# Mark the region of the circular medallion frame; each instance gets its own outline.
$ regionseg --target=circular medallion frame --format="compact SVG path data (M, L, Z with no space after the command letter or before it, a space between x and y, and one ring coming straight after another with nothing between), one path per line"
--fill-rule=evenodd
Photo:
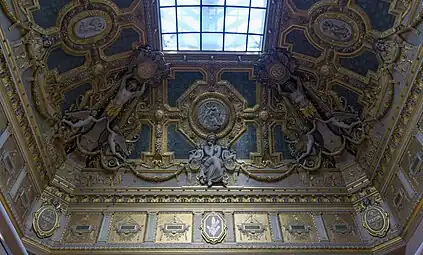
M225 95L217 92L207 92L202 94L193 101L191 107L189 117L189 123L195 133L202 138L206 138L209 133L215 133L218 139L223 137L230 133L235 124L235 109ZM222 109L226 111L224 118L225 118L221 123L220 127L212 128L207 128L207 124L211 124L212 121L203 120L199 120L198 112L207 107L208 104L211 107L217 107L211 112L219 112L219 110L222 115ZM219 107L221 109L215 109Z
M53 235L55 231L59 228L60 225L59 220L59 214L56 209L53 205L45 205L40 208L34 213L33 222L33 227L36 233L39 238L45 238ZM54 218L52 222L47 221L50 225L46 230L45 225L46 224L42 224L40 221L45 219L53 214ZM50 215L44 216L49 213Z

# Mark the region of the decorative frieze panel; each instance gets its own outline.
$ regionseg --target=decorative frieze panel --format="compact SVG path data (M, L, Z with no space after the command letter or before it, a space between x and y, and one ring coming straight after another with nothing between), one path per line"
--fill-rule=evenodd
M270 232L270 228L269 217L267 213L235 213L234 216L236 242L253 243L270 242L272 241Z
M310 213L280 213L279 216L283 238L284 242L295 243L312 243L318 241L316 228L313 217Z
M359 235L355 224L355 220L353 214L323 214L322 216L325 224L326 232L328 235L330 242L337 243L348 243L352 242L353 243L360 242L361 240Z
M162 212L164 213L159 213L157 223L156 230L156 234L155 243L192 243L193 219L193 213L168 212Z
M113 214L109 229L108 243L140 243L144 242L144 238L146 227L146 221L147 217L146 213L137 213L123 212L119 212Z
M96 242L99 230L102 217L102 213L90 213L73 213L70 218L67 226L67 230L64 235L63 242L65 243L92 244Z

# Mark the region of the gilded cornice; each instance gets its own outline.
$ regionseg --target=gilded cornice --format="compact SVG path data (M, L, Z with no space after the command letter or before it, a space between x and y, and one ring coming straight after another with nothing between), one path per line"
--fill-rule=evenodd
M376 179L378 174L386 174L386 169L390 166L389 164L395 152L397 152L397 146L403 137L404 131L410 124L413 112L415 112L415 107L423 85L421 82L413 82L422 78L422 68L423 46L420 46L416 60L411 68L410 75L401 93L401 96L396 110L397 116L393 118L390 126L382 139L385 142L377 154L371 166L370 172L372 182Z
M33 176L36 181L36 185L39 192L43 190L44 185L49 181L44 178L50 178L52 169L49 168L46 159L48 158L45 149L42 145L40 132L22 82L21 77L19 77L18 68L16 63L10 46L6 38L2 28L0 25L0 40L1 56L3 56L7 65L4 70L5 76L1 80L8 99L4 99L6 107L9 111L15 113L10 116L14 132L22 145L25 144L28 146L21 146L30 169Z

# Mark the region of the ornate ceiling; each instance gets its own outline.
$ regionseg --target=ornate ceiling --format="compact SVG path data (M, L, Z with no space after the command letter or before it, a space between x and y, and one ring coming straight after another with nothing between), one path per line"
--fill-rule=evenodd
M53 250L70 244L101 241L124 243L142 239L149 243L161 239L147 228L152 216L144 211L131 218L139 230L127 240L118 232L103 237L101 209L112 204L124 213L135 203L146 204L146 208L155 203L164 203L155 209L155 223L162 224L163 243L189 243L204 240L210 245L220 243L225 237L211 237L205 229L200 237L187 226L181 228L184 235L170 234L165 231L168 222L209 226L212 219L239 226L237 231L225 230L226 241L233 242L247 237L261 248L285 248L283 243L269 247L262 243L284 240L289 243L305 242L312 247L319 241L328 239L337 250L351 246L369 252L380 243L397 238L416 209L422 180L417 173L420 166L401 175L394 166L404 161L403 151L408 150L410 158L417 158L423 148L416 122L421 114L420 81L421 39L419 28L422 17L419 1L351 0L277 0L269 2L265 45L262 54L187 52L161 52L157 5L156 1L104 0L10 1L0 0L2 11L3 68L0 74L8 99L2 101L7 123L1 130L22 129L7 147L28 144L22 152L32 176L23 190L42 199L38 207L23 206L20 222L42 206L61 206L60 213L68 215L59 235L50 238L47 245ZM214 211L224 210L218 203L242 203L250 210L263 212L249 216L235 206L231 218L225 213L199 218L182 207L169 205L180 202L190 204L193 213L211 202ZM410 180L415 197L408 195L409 207L398 209L396 185L405 187L400 176ZM335 211L319 220L308 214L292 215L292 211L331 211L326 208L334 204ZM279 235L260 225L265 220L269 226L291 226L290 230ZM328 222L349 223L343 236L335 228L331 233ZM303 233L292 229L293 221L315 224ZM381 226L368 226L364 215L380 215ZM248 230L246 221L259 222L261 236ZM129 222L125 215L113 214L107 220L118 222ZM3 189L8 190L19 174L12 171ZM35 228L30 242L49 236ZM78 223L96 227L76 235ZM165 211L177 210L174 215L157 214L161 207ZM9 111L16 111L17 121L10 121ZM92 215L85 210L91 206L98 208ZM283 211L285 204L292 207L290 212ZM411 169L411 160L401 169ZM335 215L336 210L343 211L346 215ZM326 223L326 239L321 235ZM404 187L401 201L407 198ZM269 203L276 208L271 213Z

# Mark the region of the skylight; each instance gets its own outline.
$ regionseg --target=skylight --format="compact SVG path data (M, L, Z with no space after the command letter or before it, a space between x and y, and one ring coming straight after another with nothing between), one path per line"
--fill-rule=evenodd
M163 51L220 51L251 52L262 52L264 36L267 7L267 0L159 0L159 6L161 25L161 33L162 47Z

